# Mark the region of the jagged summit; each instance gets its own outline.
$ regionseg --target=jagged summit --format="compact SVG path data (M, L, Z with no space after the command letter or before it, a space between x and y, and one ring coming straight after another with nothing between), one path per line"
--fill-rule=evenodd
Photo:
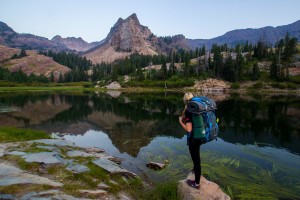
M152 33L147 27L141 25L136 15L137 14L133 14L124 20L118 20L118 21L113 27L108 35L106 39L112 45L110 46L115 46L117 51L123 51L128 52L135 51L139 51L144 47L147 45L147 41L144 40L150 39L149 38ZM146 52L144 53L148 54L146 49L145 48ZM152 50L151 53L149 54L153 54Z
M126 57L135 52L137 52L146 55L156 55L158 52L156 45L157 39L152 33L148 27L141 25L135 13L125 19L119 18L118 20L110 30L110 31L106 38L104 43L100 46L86 53L85 56L90 59L95 63L108 62L112 62L117 59L121 59Z

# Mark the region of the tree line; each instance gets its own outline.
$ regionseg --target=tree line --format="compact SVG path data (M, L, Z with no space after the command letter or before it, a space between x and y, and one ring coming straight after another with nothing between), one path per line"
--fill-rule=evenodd
M0 66L0 80L5 81L21 83L31 83L36 82L45 83L49 83L49 79L44 75L43 74L39 75L36 75L32 73L29 75L25 74L20 68L19 70L15 72L11 72L7 69Z
M137 81L150 80L167 80L176 77L181 79L213 77L226 80L232 82L248 80L258 80L260 77L260 70L257 64L258 61L268 60L272 62L269 72L270 78L281 81L288 79L288 72L289 63L293 54L297 52L297 38L291 37L287 33L284 39L279 40L274 46L261 40L254 44L250 44L246 42L242 44L238 44L234 47L230 47L226 44L220 45L214 43L208 52L205 46L198 47L194 50L174 49L170 50L168 54L152 55L142 55L134 52L130 57L109 63L94 64L89 60L74 53L46 51L40 51L39 53L53 58L54 61L71 68L71 71L59 77L59 82L97 81L100 80L119 80L121 76L128 75ZM24 81L24 82L34 80L43 82L45 77L31 75L26 81L20 69L18 72L8 74L8 71L1 69L1 80L16 80L16 82ZM13 58L17 58L26 56L25 50L21 50L20 55L14 55ZM161 65L159 70L149 68L154 65ZM54 81L53 72L48 81ZM167 41L171 38L167 37L163 39ZM88 74L88 70L92 70L92 74Z

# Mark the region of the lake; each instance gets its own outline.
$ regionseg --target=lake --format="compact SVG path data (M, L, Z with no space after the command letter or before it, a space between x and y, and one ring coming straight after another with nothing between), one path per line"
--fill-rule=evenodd
M106 93L102 92L72 93L49 93L45 92L23 93L0 93L0 126L8 126L43 130L51 134L58 135L72 141L81 146L93 146L103 148L106 152L123 160L121 166L137 174L147 182L155 184L184 179L193 166L188 150L185 133L178 122L178 118L184 106L182 99L183 93L122 93L113 91ZM253 198L288 199L296 199L300 197L300 97L293 95L268 95L260 94L248 95L233 94L214 96L218 108L215 113L219 119L220 132L217 140L201 146L201 156L203 176L221 185L228 194L237 199ZM162 163L169 162L166 168L160 171L156 171L146 168L146 162L153 161Z

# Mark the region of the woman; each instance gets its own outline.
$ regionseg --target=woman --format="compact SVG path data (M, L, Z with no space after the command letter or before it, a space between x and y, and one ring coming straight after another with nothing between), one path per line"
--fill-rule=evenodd
M198 115L190 113L186 108L189 101L194 97L192 93L186 93L183 98L183 100L185 104L185 108L183 112L183 115L179 117L179 122L184 130L187 132L188 138L189 151L193 162L193 168L195 175L195 180L187 180L187 184L192 187L198 189L200 188L201 167L200 152L200 145L202 144L201 139L199 133L202 134L204 130L203 125L203 119L201 115ZM195 124L197 124L196 128Z

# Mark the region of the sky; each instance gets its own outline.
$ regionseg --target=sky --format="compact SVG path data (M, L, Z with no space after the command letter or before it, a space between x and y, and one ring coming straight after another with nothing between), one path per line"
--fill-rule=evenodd
M261 28L267 26L278 26L290 24L300 19L300 0L0 0L0 21L4 22L18 33L28 33L52 39L54 36L59 35L63 37L80 37L89 42L100 41L106 37L112 27L120 17L124 19L135 12L141 24L148 27L155 36L170 36L181 34L190 39L210 39L224 34L229 31L237 29L254 28Z

